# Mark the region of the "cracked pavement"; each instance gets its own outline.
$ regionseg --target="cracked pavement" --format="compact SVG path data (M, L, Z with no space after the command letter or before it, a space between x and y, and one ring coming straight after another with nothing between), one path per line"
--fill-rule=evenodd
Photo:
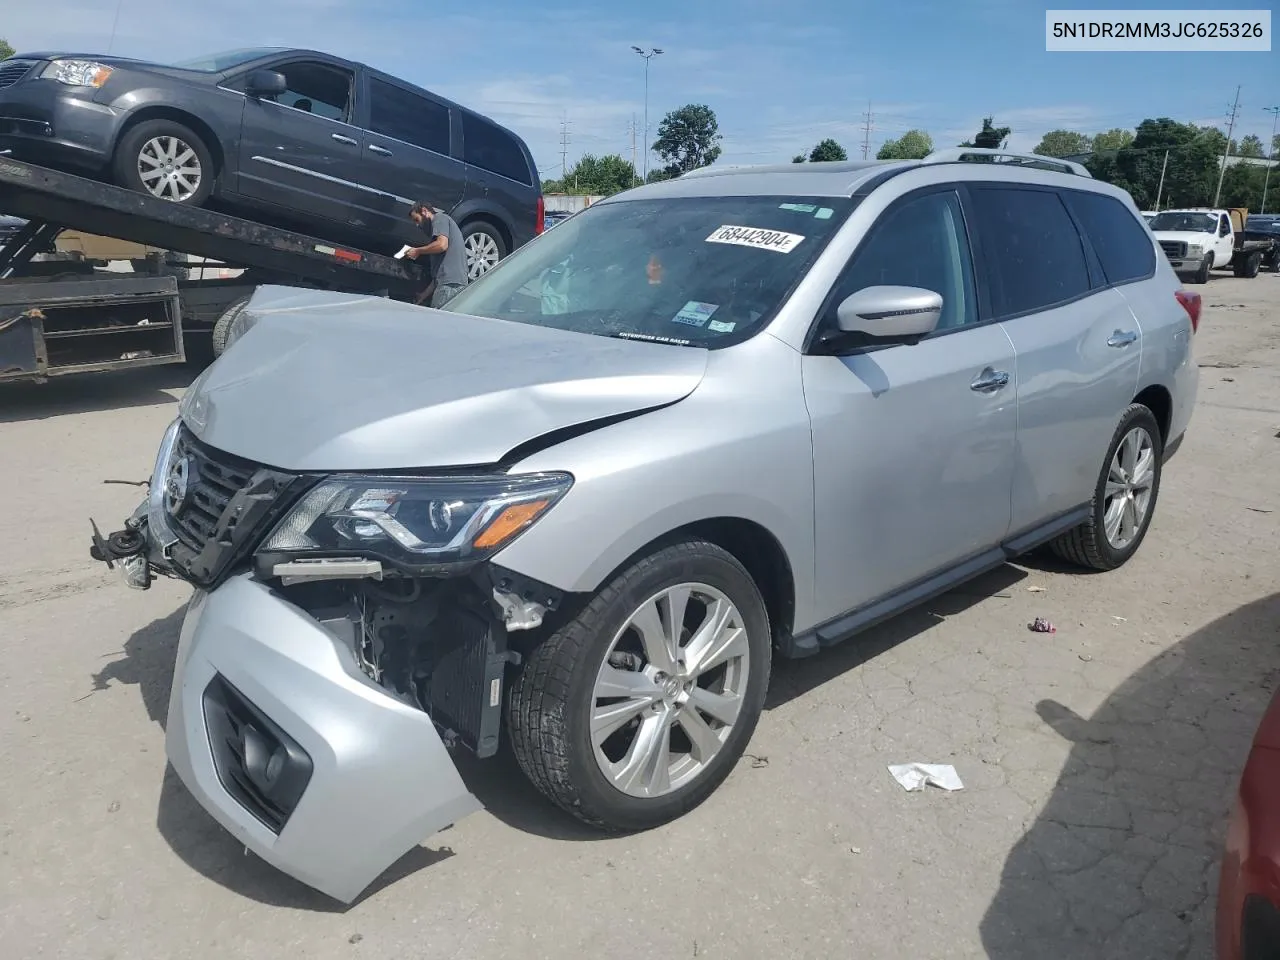
M1255 726L1280 676L1277 520L1280 515L1280 275L1265 273L1251 281L1218 276L1200 290L1207 306L1196 346L1203 375L1189 439L1167 468L1154 525L1136 559L1117 573L1078 574L1040 557L1006 567L807 662L777 664L767 711L742 763L712 800L672 826L633 837L601 838L548 807L506 758L460 766L487 810L424 842L347 911L243 853L164 770L163 724L185 589L164 581L145 594L127 591L87 559L88 516L113 526L134 507L140 491L101 480L143 480L188 374L168 370L0 390L0 544L0 940L8 957L137 958L307 956L318 958L694 957L1167 958L1210 958L1215 884L1223 821ZM890 778L886 765L912 761L955 764L966 789L906 793ZM377 816L377 797L351 812L350 830ZM1030 633L1035 616L1053 620L1057 634Z

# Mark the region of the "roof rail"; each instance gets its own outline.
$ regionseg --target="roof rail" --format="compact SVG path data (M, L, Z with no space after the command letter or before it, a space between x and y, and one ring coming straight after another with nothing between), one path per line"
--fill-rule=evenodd
M1007 163L1092 178L1091 174L1085 166L1074 161L1031 154L1026 154L997 149L970 147L957 147L938 150L931 153L922 160L924 164L955 162L974 162L977 158L984 157L1001 158Z

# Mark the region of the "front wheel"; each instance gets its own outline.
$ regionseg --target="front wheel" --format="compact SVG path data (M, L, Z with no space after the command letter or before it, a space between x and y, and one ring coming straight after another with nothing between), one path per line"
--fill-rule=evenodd
M506 244L499 230L487 221L471 221L462 227L462 232L469 280L474 280L486 273L507 254Z
M1193 282L1200 284L1204 284L1208 282L1210 277L1210 272L1213 266L1214 258L1212 252L1205 255L1200 267L1194 276Z
M117 146L113 161L113 175L118 185L159 198L191 206L201 206L211 193L216 175L215 166L210 149L196 133L182 124L166 119L143 121L126 131Z
M770 668L770 624L760 593L747 571L731 554L710 543L695 540L671 545L633 564L600 590L577 616L559 628L530 655L508 701L508 724L513 750L524 773L550 800L583 822L616 832L649 829L681 816L705 800L727 776L741 756L763 709Z
M1092 501L1090 519L1052 542L1051 547L1058 556L1082 567L1104 571L1118 568L1133 556L1147 533L1158 496L1163 455L1161 432L1149 407L1134 403L1126 409L1109 445Z

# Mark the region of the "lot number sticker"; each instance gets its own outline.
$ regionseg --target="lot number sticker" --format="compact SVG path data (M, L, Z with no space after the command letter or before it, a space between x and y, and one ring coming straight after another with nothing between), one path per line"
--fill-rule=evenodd
M718 228L706 238L706 242L730 244L783 253L789 253L805 238L800 235L774 230L730 225L725 225Z

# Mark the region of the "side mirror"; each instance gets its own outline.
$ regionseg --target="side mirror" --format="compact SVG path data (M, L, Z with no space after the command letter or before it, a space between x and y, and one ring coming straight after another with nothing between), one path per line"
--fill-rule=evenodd
M276 96L287 92L287 81L283 74L269 70L255 70L249 76L246 90L252 96Z
M943 299L940 294L923 288L899 286L872 286L855 292L842 301L837 310L837 325L843 333L859 333L878 339L918 338L934 331L939 321L943 307Z

